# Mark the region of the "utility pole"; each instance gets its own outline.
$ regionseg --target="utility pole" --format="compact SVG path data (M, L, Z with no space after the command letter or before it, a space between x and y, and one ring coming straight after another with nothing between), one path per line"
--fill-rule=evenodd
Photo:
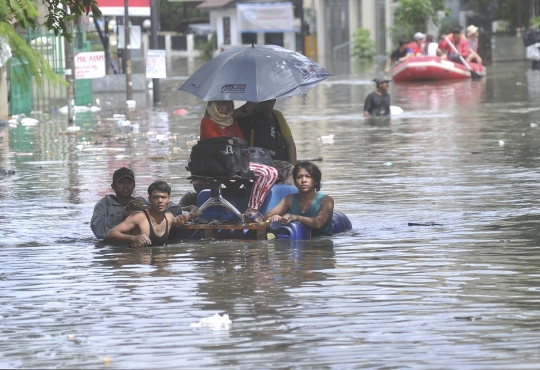
M125 10L124 19L124 29L125 33L124 44L124 57L126 61L126 71L125 69L126 77L126 84L127 100L132 100L132 81L131 77L132 71L131 64L130 41L129 13L128 0L124 0L124 12Z
M158 45L159 17L159 0L151 0L151 49L158 50ZM153 91L153 98L154 104L159 103L160 99L160 92L159 79L156 78L152 79Z
M73 37L74 33L73 31L74 25L71 21L68 27L70 30L72 38L72 43L70 44L64 36L64 47L65 65L65 69L66 79L69 85L67 87L67 94L68 120L68 126L74 126L74 100L75 96L74 91L75 70L73 50L73 43L77 40ZM64 5L64 9L67 13L67 6Z

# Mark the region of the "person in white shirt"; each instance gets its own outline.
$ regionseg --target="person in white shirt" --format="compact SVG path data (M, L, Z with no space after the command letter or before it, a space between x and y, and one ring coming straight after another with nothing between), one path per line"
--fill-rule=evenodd
M434 36L430 34L429 33L426 37L426 41L424 46L423 55L430 56L440 56L441 52L438 46L438 43L434 42Z

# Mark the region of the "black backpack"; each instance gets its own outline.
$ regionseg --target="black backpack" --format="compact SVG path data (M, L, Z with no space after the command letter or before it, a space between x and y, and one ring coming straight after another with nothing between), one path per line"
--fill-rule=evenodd
M223 176L230 177L238 177L247 178L252 177L252 171L250 171L249 158L249 143L242 139L235 137L217 137L199 141L192 149L187 169L192 175L214 177L219 177Z

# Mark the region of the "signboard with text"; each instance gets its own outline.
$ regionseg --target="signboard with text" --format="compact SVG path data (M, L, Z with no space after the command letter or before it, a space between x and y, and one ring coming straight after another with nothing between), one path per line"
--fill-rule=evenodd
M146 65L146 78L166 78L166 50L147 50Z
M97 0L98 6L103 16L124 16L124 0ZM143 16L147 17L150 16L150 0L128 0L129 8L129 16Z
M75 79L91 79L104 77L106 73L105 54L102 50L99 52L84 52L78 53L75 57Z

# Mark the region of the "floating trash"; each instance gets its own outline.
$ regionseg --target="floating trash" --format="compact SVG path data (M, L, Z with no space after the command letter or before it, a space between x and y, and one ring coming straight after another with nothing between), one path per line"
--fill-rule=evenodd
M499 140L498 144L499 142L499 146L501 146L501 147L505 145L505 142L503 140Z
M118 126L121 127L126 127L131 125L131 121L123 119L120 119L117 123Z
M81 127L79 126L70 126L67 128L67 132L75 132L80 131Z
M28 118L24 118L20 121L22 126L35 126L40 122L36 119L30 118L26 117Z
M538 126L538 124L536 123L530 123L530 127L533 128Z
M201 328L206 328L217 331L220 330L229 330L230 326L232 322L229 318L228 314L219 315L217 312L214 316L207 318L202 318L198 323L194 323L190 324L190 327Z
M382 164L385 166L392 166L393 163L391 162L386 162Z
M136 101L134 100L127 100L126 103L127 107L130 108L135 108L136 106Z
M178 109L173 111L173 114L179 116L184 116L188 114L188 111L185 109Z
M322 136L316 139L322 143L326 143L331 144L329 143L334 143L334 139L335 135L325 135L327 136Z

